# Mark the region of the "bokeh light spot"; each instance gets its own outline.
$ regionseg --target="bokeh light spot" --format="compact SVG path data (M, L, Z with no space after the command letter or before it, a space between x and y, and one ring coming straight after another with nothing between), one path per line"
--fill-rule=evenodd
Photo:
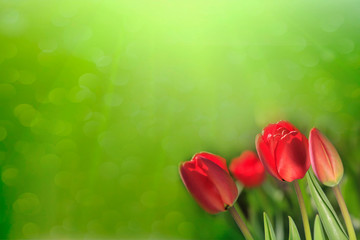
M81 87L75 86L69 91L67 96L70 101L75 103L79 103L85 100L87 100L94 101L96 98L95 94L86 87Z
M305 38L300 36L295 36L297 37L291 37L289 41L289 43L291 47L292 50L296 52L300 52L304 50L306 48L307 44L307 42Z
M92 30L89 26L70 26L67 28L65 28L63 37L64 41L63 41L65 46L70 50L74 50L77 45L85 41L90 39L92 36L93 35Z
M67 91L63 88L56 88L52 90L51 90L48 97L51 103L58 105L64 104L66 97Z
M40 159L41 165L42 165L44 169L48 170L55 169L59 168L61 164L61 160L58 155L52 154L46 154Z
M27 222L29 223L24 224L22 230L23 235L27 238L36 238L34 237L38 236L39 232L39 226L35 223L31 222Z
M3 169L1 177L3 182L8 186L13 186L17 184L18 180L18 178L19 172L17 168L10 167L8 168Z
M39 112L38 111L34 109L34 107L28 104L21 104L17 106L16 106L14 110L14 113L15 115L19 120L22 125L26 127L31 127L39 116Z
M0 127L0 141L3 141L7 136L7 131L5 127L1 126Z
M103 162L105 163L101 164L100 168L99 168L101 176L106 179L115 179L119 174L119 170L118 165L112 162Z
M40 211L41 205L37 195L36 195L33 193L25 193L21 195L20 195L18 199L13 203L13 208L15 212L28 215L32 215L37 213Z
M105 105L112 107L115 107L120 105L123 101L122 97L120 95L112 93L109 93L104 95L104 101Z
M98 207L104 204L104 199L100 196L93 193L94 192L88 189L83 189L79 191L78 191L75 198L76 198L76 201L82 205L88 207Z
M52 132L53 134L59 136L67 136L71 134L72 132L72 124L69 122L60 120L56 120L54 124L53 123Z
M4 100L8 100L12 98L16 95L16 90L14 86L10 84L6 84L6 83L4 84L0 84L0 99Z
M338 49L337 47L338 51L339 51L344 54L348 54L352 52L354 50L355 46L355 44L353 40L349 39L342 39L338 41Z
M102 123L99 121L95 120L92 120L88 121L84 124L83 129L84 134L89 137L96 136L100 131L102 127Z
M20 72L20 76L18 81L23 84L25 85L29 85L35 82L36 80L36 76L32 73L28 71L23 71L25 70L21 71Z
M114 76L116 77L112 77L111 80L114 85L118 86L122 86L126 85L129 81L130 80L126 77L120 76Z
M332 15L323 20L322 24L321 25L322 30L326 32L333 32L337 31L344 22L344 20L343 16L339 15L332 14Z
M105 67L111 64L112 60L113 59L109 56L104 56L100 57L99 59L97 59L96 63L97 67Z
M20 78L20 74L19 71L14 68L8 67L7 68L2 70L3 74L3 77L4 81L12 83L16 81Z
M17 36L21 34L24 30L26 25L26 21L23 15L16 9L9 8L1 9L0 16L0 31L4 34L10 36Z
M327 61L325 62L330 62L334 61L336 56L335 56L334 52L333 52L329 50L324 50L326 51L323 51L321 56L322 60Z
M4 43L0 45L0 57L7 58L7 59L12 58L16 56L18 51L16 45L15 45L11 43Z
M63 153L76 151L77 149L77 144L71 139L62 139L64 140L60 140L56 145L56 151L59 153Z
M79 79L79 83L80 87L84 87L89 89L91 90L95 90L102 86L101 80L95 74L89 73L85 73L87 74L83 74Z
M60 15L55 15L52 19L51 21L54 26L59 27L63 27L69 24L70 22L70 20L69 19L64 17Z
M62 171L58 173L57 173L54 179L55 184L60 187L65 189L71 187L74 179L74 177L72 173L67 171Z
M308 67L312 67L316 66L319 62L319 57L312 53L310 54L311 53L306 53L304 54L303 54L301 58L301 62L304 66Z
M50 231L50 236L55 239L66 239L66 230L62 227L64 226L53 226Z
M7 155L5 151L0 150L0 166L3 165L4 160L5 162L6 156Z
M195 225L194 227L193 223L185 221L185 222L180 223L178 226L178 230L181 235L186 236L192 236L194 231L195 231Z
M57 49L58 45L56 41L57 40L51 39L43 39L45 40L41 40L38 44L39 48L44 52L48 52L47 53L55 51Z

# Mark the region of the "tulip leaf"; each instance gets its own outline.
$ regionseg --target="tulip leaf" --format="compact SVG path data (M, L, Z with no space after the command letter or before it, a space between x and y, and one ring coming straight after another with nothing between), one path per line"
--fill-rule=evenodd
M330 240L331 239L344 240L348 239L347 235L336 214L325 194L321 188L315 177L313 173L309 171L306 175L311 194L316 206L321 220L326 233Z
M294 222L293 220L289 215L288 219L289 217L289 240L301 240L298 230L295 223Z
M316 215L314 225L314 240L325 240L325 238L322 227L320 219L318 215Z
M265 240L276 240L276 236L275 235L274 230L270 221L266 213L264 211L264 228L265 236Z

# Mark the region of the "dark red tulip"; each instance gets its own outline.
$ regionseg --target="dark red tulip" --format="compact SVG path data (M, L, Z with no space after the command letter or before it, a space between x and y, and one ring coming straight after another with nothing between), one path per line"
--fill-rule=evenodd
M258 134L255 141L258 154L261 161L268 172L279 180L291 182L297 179L302 179L310 167L310 163L308 151L308 140L301 132L290 123L286 121L279 121L278 123L269 125L263 129L262 134Z
M204 152L194 155L191 161L184 162L180 166L180 175L184 184L188 190L201 207L209 213L214 214L224 211L230 206L232 206L238 195L238 191L236 186L228 171L225 159L219 156L209 153Z
M341 159L336 149L330 141L317 129L313 128L310 132L309 141L309 145L310 157L312 168L319 181L325 185L332 187L337 185L341 180L343 176L344 171Z
M230 171L235 178L239 181L246 187L254 187L258 186L262 184L265 178L265 170L262 164L255 153L251 151L245 151L238 157L233 159L229 167Z

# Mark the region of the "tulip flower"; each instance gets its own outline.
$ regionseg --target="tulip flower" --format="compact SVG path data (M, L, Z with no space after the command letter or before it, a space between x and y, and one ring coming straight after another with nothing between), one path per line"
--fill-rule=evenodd
M330 141L317 129L313 128L310 132L309 141L309 145L310 159L313 171L321 183L325 184L324 185L332 187L338 184L342 178L344 171L341 159L337 151Z
M299 184L296 180L304 177L310 166L310 163L308 151L308 140L301 132L290 123L286 121L279 121L278 123L269 125L263 129L262 134L257 134L255 142L257 151L260 159L267 171L276 178L283 181L294 182L294 186L297 196L301 212L304 228L306 240L311 240L312 238L307 214L304 201Z
M184 162L180 167L180 174L183 182L190 193L201 207L206 211L212 214L215 214L226 210L230 206L232 206L238 195L238 191L236 186L228 171L225 159L219 156L204 152L194 155L191 161Z
M245 187L249 187L249 188L258 186L262 184L265 178L265 170L262 164L255 153L251 151L245 151L238 157L233 159L229 167L230 171L235 178L242 183Z
M350 240L356 240L356 237L350 215L338 184L341 180L343 176L344 171L341 159L336 149L330 141L317 129L313 128L310 132L309 141L309 145L310 157L312 168L319 181L325 185L333 188L335 196L337 200L347 228Z
M246 225L236 210L233 205L238 195L238 191L235 183L231 177L227 168L226 161L224 158L210 153L202 152L194 155L191 161L184 162L180 166L180 175L183 182L187 189L201 207L209 213L214 214L228 210L232 216L247 240L254 240Z
M262 134L258 134L256 137L256 148L260 159L265 168L271 175L280 180L290 182L294 181L294 180L303 178L310 166L310 161L308 155L308 140L301 132L290 123L285 121L279 121L278 123L269 125L263 129Z

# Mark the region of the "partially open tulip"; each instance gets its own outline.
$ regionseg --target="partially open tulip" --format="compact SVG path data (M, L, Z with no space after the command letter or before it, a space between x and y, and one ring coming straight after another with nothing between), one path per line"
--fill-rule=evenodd
M255 153L251 151L245 151L238 157L233 159L229 167L230 171L235 178L239 181L246 187L254 187L258 186L262 184L265 178L265 170L262 164Z
M269 125L263 129L262 134L258 134L256 137L256 148L260 159L267 171L276 178L283 181L291 182L297 179L302 179L310 167L310 163L308 151L308 140L301 132L290 123L286 121L279 121L278 123Z
M313 128L310 132L309 141L309 147L311 164L314 172L321 183L325 184L324 185L332 187L338 184L342 178L344 172L342 162L340 157L337 151L330 141L317 129Z
M202 152L194 155L191 161L184 162L180 166L180 174L183 182L188 190L201 207L209 213L214 214L224 211L230 206L232 206L238 195L238 191L236 186L228 171L225 159L219 156L210 153Z

